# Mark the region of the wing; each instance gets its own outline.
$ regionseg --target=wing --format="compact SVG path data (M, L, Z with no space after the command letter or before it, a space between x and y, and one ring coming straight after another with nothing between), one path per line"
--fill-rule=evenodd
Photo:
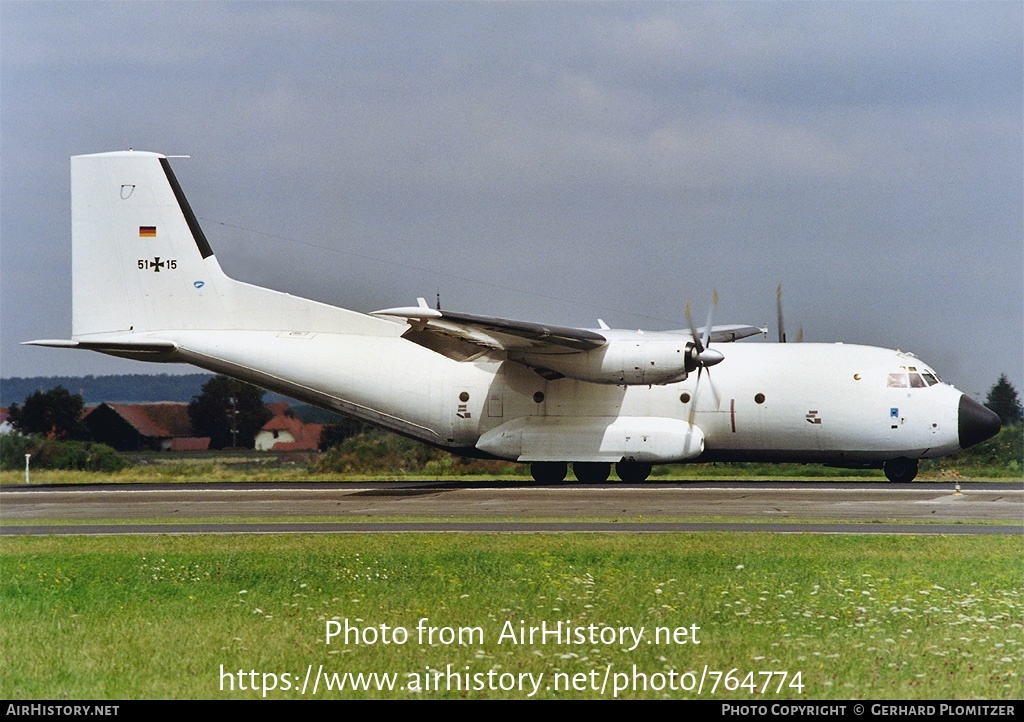
M431 309L423 298L417 298L418 306L386 309L374 312L373 315L405 319L411 326L402 337L458 361L473 359L491 350L525 352L535 355L559 355L585 353L606 345L620 332L610 329L601 321L601 330L594 330L547 325L472 314ZM763 333L765 329L744 325L713 326L710 337L713 342L724 343ZM690 339L690 332L685 330L666 332L652 332L652 335L678 334Z
M718 343L726 343L753 336L760 334L767 334L767 327L762 328L740 324L732 324L730 325L720 325L712 326L709 338L711 342ZM679 331L679 333L683 333L690 336L689 331ZM703 335L703 327L697 331Z
M535 353L556 354L571 354L589 351L608 344L608 339L600 333L584 329L546 325L471 314L430 309L421 297L418 306L387 309L375 312L371 315L401 318L410 323L410 328L402 337L457 360L467 360L492 350L528 350Z

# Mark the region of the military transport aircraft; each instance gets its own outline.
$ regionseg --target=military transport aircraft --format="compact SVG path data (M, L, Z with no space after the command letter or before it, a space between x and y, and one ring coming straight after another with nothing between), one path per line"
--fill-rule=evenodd
M815 462L844 467L882 467L891 481L912 481L920 459L949 455L994 435L1001 427L997 415L941 380L929 366L910 353L858 345L797 343L732 343L764 330L749 326L712 326L710 313L705 327L681 331L656 331L568 328L434 309L425 302L363 314L229 279L219 264L164 155L149 152L122 151L71 158L73 278L72 339L27 341L42 346L85 349L143 361L188 363L342 413L460 455L530 462L533 478L544 483L564 480L570 464L580 482L605 482L614 466L621 481L646 480L653 464L714 461Z

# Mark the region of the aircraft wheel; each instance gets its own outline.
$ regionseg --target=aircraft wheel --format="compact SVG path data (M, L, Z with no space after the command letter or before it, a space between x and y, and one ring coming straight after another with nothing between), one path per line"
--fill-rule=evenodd
M583 483L603 483L609 478L611 471L611 464L598 462L573 462L573 473L577 480Z
M918 459L901 458L893 459L884 463L883 467L885 475L890 482L910 482L916 477L918 470Z
M645 481L652 471L652 466L650 463L636 462L620 462L616 464L616 473L620 480L627 483L639 483Z
M540 483L559 483L563 481L567 475L568 467L567 462L535 462L531 464L531 474L534 480Z

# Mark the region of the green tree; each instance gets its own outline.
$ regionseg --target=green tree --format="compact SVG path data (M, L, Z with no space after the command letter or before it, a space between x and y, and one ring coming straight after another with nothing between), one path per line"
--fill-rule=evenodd
M339 422L325 424L322 429L320 438L319 447L320 451L326 451L341 444L347 439L356 435L370 430L372 427L357 420L346 418Z
M45 392L37 391L26 398L23 407L13 403L9 412L9 419L13 427L22 434L34 434L53 439L87 439L88 431L81 419L84 408L84 402L81 395L71 393L62 386L57 386Z
M1004 426L1019 423L1024 416L1017 392L1009 381L1006 375L1002 374L999 379L989 392L985 404L990 409L996 413Z
M198 436L210 436L210 448L221 449L232 446L252 448L259 429L273 416L263 402L264 390L250 384L218 375L203 385L201 393L193 398L189 405L188 411L194 434Z

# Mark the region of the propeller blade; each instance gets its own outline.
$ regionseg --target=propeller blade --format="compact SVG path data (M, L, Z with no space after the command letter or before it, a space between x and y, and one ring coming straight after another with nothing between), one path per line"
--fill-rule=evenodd
M691 427L694 425L695 415L697 404L697 398L700 385L700 380L703 368L698 366L698 375L690 401L690 409L688 421Z
M690 304L687 300L685 307L685 317L690 330L693 341L698 353L698 355L703 352L704 348L696 328L693 323L690 308Z
M690 403L689 424L693 425L696 411L698 395L705 369L707 370L707 383L711 388L711 392L715 401L716 408L720 408L721 398L711 378L710 367L722 362L725 358L724 354L716 349L710 349L711 333L714 311L718 303L718 292L714 290L702 339L694 325L689 302L685 305L685 317L690 330L696 352L697 379L695 383Z
M711 388L712 396L715 402L716 410L721 408L721 398L712 380L710 370L709 370L707 379L709 387Z
M698 367L697 378L692 394L690 402L690 411L688 417L688 422L692 427L694 424L698 399L705 368L703 364ZM712 380L710 370L708 370L706 376L707 380L707 384L710 388L715 404L716 409L720 409L721 405L721 397Z
M777 315L778 325L777 329L778 335L778 343L786 343L786 336L784 328L782 304L782 288L780 283L777 288Z
M712 304L709 308L708 316L706 325L704 329L704 336L702 340L702 343L705 348L709 345L713 318L713 312L718 303L718 297L717 290L713 290Z

